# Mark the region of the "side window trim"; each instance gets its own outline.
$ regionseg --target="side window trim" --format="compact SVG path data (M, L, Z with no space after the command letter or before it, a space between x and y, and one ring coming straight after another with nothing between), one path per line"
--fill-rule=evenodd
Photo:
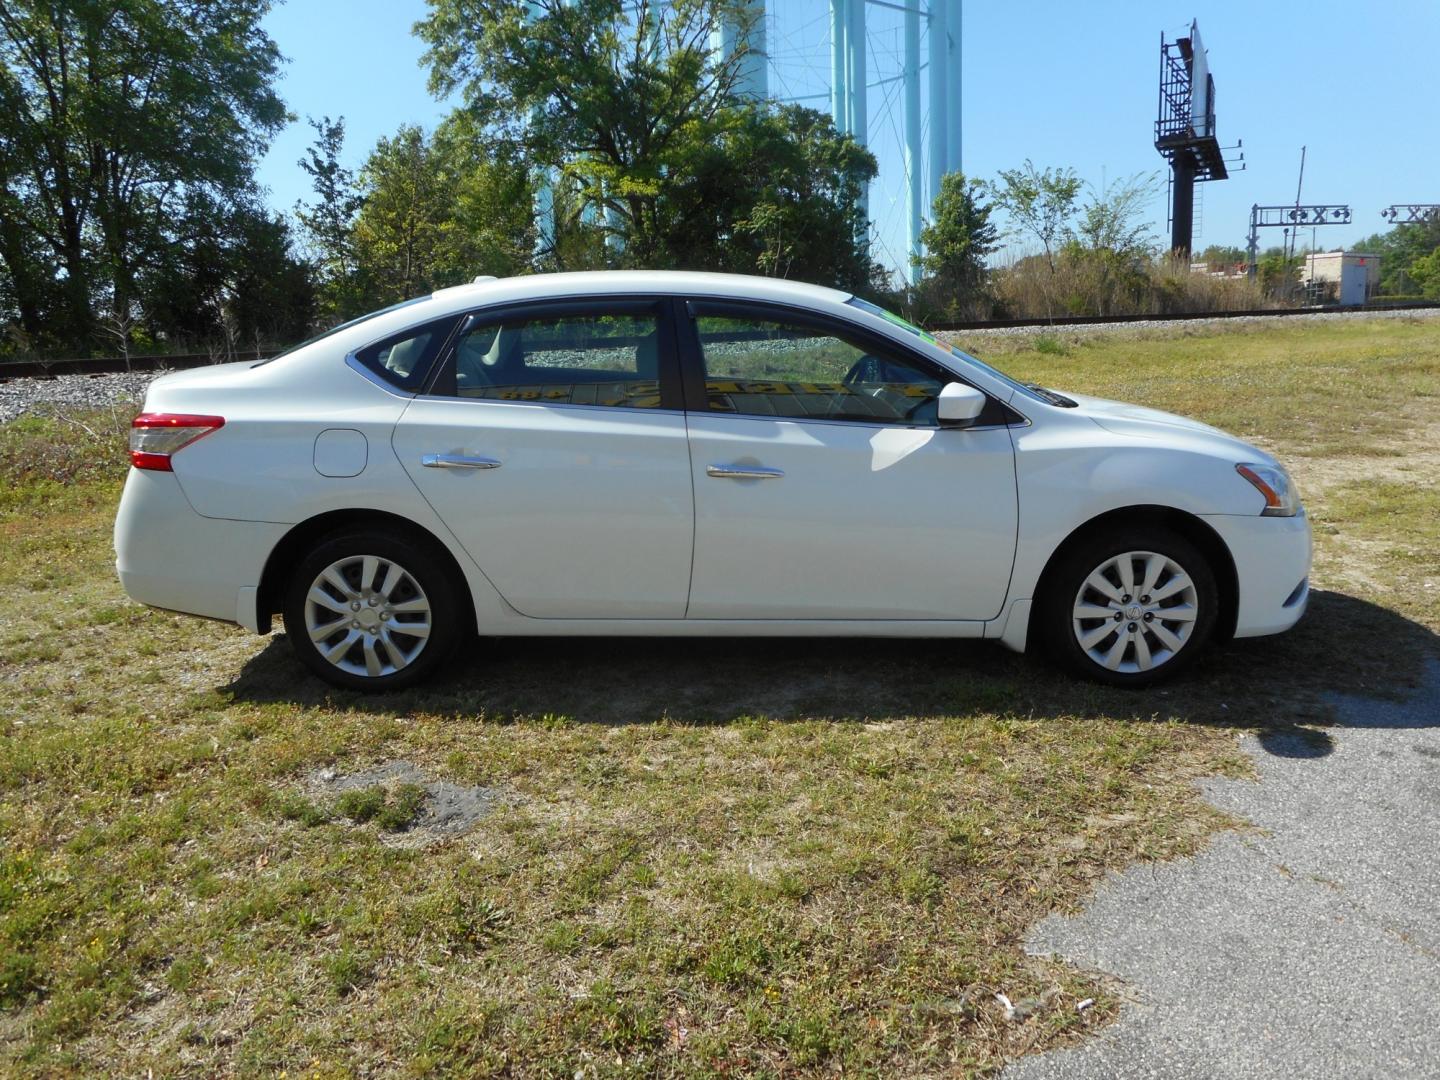
M671 299L671 321L675 329L677 347L676 351L681 367L682 407L688 412L703 413L708 411L704 363L694 311L694 302L678 296Z
M763 414L712 413L709 404L704 357L697 321L699 317L710 316L772 320L832 334L838 329L845 334L844 340L853 339L883 358L910 365L931 374L940 382L959 382L971 385L966 379L905 346L848 321L769 301L739 301L717 298L677 298L676 326L683 325L681 355L684 366L685 407L687 411L713 416L728 415L751 419L888 427L934 426L887 423L849 418L825 418L779 417ZM1006 407L988 394L987 410ZM1001 419L994 422L1004 424L1009 420Z
M497 322L520 321L599 315L651 315L656 321L658 340L671 346L668 350L662 348L658 366L661 411L682 411L681 371L674 314L668 298L643 294L633 295L618 294L611 296L582 296L504 304L468 311L461 316L444 349L434 364L429 378L421 391L421 396L459 400L455 381L455 357L461 337L473 327ZM560 403L553 407L611 408L603 405L571 405ZM505 404L500 400L484 399L491 404Z

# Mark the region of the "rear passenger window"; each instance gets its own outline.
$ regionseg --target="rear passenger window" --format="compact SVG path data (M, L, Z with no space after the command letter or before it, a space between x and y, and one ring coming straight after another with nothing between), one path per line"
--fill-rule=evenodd
M474 323L459 334L453 355L453 393L458 397L484 400L638 408L660 407L658 317L652 313L568 315ZM438 392L452 392L447 385Z

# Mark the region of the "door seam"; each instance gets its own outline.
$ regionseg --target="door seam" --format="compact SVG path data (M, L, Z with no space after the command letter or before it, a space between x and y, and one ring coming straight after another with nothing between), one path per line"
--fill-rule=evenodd
M696 488L696 479L693 446L689 424L690 413L686 411L684 415L686 447L692 493L692 529L690 566L685 607L681 619L688 619L693 589L698 528L698 492Z

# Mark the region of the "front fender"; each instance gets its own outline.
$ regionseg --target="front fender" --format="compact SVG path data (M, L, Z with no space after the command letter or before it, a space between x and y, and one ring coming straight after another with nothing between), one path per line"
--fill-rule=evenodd
M1176 510L1201 518L1230 515L1258 518L1265 504L1262 495L1234 471L1236 463L1247 459L1244 444L1202 433L1177 433L1173 440L1138 439L1109 432L1081 416L1066 424L1027 429L1016 433L1016 467L1019 502L1019 539L1008 602L1033 599L1039 578L1052 554L1073 532L1100 516L1131 507L1157 507Z

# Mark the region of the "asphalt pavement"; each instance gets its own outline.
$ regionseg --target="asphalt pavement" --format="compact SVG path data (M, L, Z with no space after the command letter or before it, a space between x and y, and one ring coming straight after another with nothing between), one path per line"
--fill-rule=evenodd
M1196 858L1130 868L1109 878L1082 914L1045 919L1033 931L1027 948L1121 978L1129 995L1118 1021L1077 1047L1024 1059L1004 1070L1005 1080L1264 1078L1440 1077L1440 663L1430 663L1423 688L1401 703L1361 698L1336 699L1339 724L1320 732L1294 728L1243 739L1260 772L1260 781L1211 780L1203 786L1208 799L1258 826L1244 833L1221 835Z

